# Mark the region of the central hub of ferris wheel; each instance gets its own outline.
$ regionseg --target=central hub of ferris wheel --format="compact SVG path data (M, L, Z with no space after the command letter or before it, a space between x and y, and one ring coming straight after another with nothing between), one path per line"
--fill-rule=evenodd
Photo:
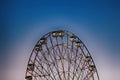
M81 40L74 34L68 31L64 30L58 30L56 31L48 32L47 34L43 35L40 39L36 44L33 49L28 62L26 71L25 78L27 80L99 80L99 78L97 70L94 62L90 53L87 48Z

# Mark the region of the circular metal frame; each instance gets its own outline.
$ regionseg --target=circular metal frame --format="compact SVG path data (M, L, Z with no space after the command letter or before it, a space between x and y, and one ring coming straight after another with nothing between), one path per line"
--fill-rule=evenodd
M53 31L48 33L43 36L40 39L37 43L32 51L32 52L29 59L27 66L25 77L26 80L99 80L99 78L97 70L94 62L90 54L90 53L82 41L74 34L68 31L64 30L60 30L56 31Z

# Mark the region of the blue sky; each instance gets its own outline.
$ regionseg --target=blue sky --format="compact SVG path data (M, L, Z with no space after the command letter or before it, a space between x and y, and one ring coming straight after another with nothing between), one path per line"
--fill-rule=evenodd
M60 29L66 29L78 35L83 42L85 42L86 45L92 54L97 63L99 70L101 70L100 73L103 78L101 79L105 80L109 79L110 80L109 78L104 78L103 74L102 76L103 66L101 66L101 64L105 64L106 68L108 67L107 64L111 66L110 69L114 68L119 69L120 65L119 60L120 62L120 34L120 1L118 0L94 0L83 0L79 1L75 0L58 0L60 1L54 0L50 0L52 1L46 0L35 0L37 1L31 0L25 1L19 0L21 1L15 0L5 0L0 2L2 3L1 7L1 18L2 26L0 31L2 37L1 40L2 42L5 50L4 55L2 52L3 59L7 64L13 66L10 64L8 64L9 61L15 65L15 63L19 62L23 63L23 72L26 65L26 63L28 59L29 58L24 55L29 56L30 52L31 52L34 45L39 39L42 35L50 31ZM112 72L114 73L112 74L117 73L117 69L116 72ZM24 57L23 62L21 59ZM18 66L16 66L16 69L18 69ZM105 61L107 63L104 63L104 59ZM118 80L118 78L115 79Z

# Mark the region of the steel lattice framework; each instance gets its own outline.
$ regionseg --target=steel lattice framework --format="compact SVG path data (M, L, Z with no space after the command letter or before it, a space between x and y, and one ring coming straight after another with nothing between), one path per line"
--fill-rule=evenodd
M27 67L25 77L26 80L99 80L99 78L96 67L92 58L88 50L82 41L74 34L68 31L64 30L59 30L57 31L53 31L46 34L41 38L40 39L35 46L30 56Z

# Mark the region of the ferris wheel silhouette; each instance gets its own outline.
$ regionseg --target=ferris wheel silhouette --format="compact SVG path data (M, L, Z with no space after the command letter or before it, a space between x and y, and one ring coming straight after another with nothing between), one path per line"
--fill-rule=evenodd
M28 80L100 80L98 74L95 64L90 53L84 43L74 34L66 30L58 30L56 31L48 32L47 34L43 35L40 39L36 44L33 49L28 62L26 71L25 75L25 79Z

